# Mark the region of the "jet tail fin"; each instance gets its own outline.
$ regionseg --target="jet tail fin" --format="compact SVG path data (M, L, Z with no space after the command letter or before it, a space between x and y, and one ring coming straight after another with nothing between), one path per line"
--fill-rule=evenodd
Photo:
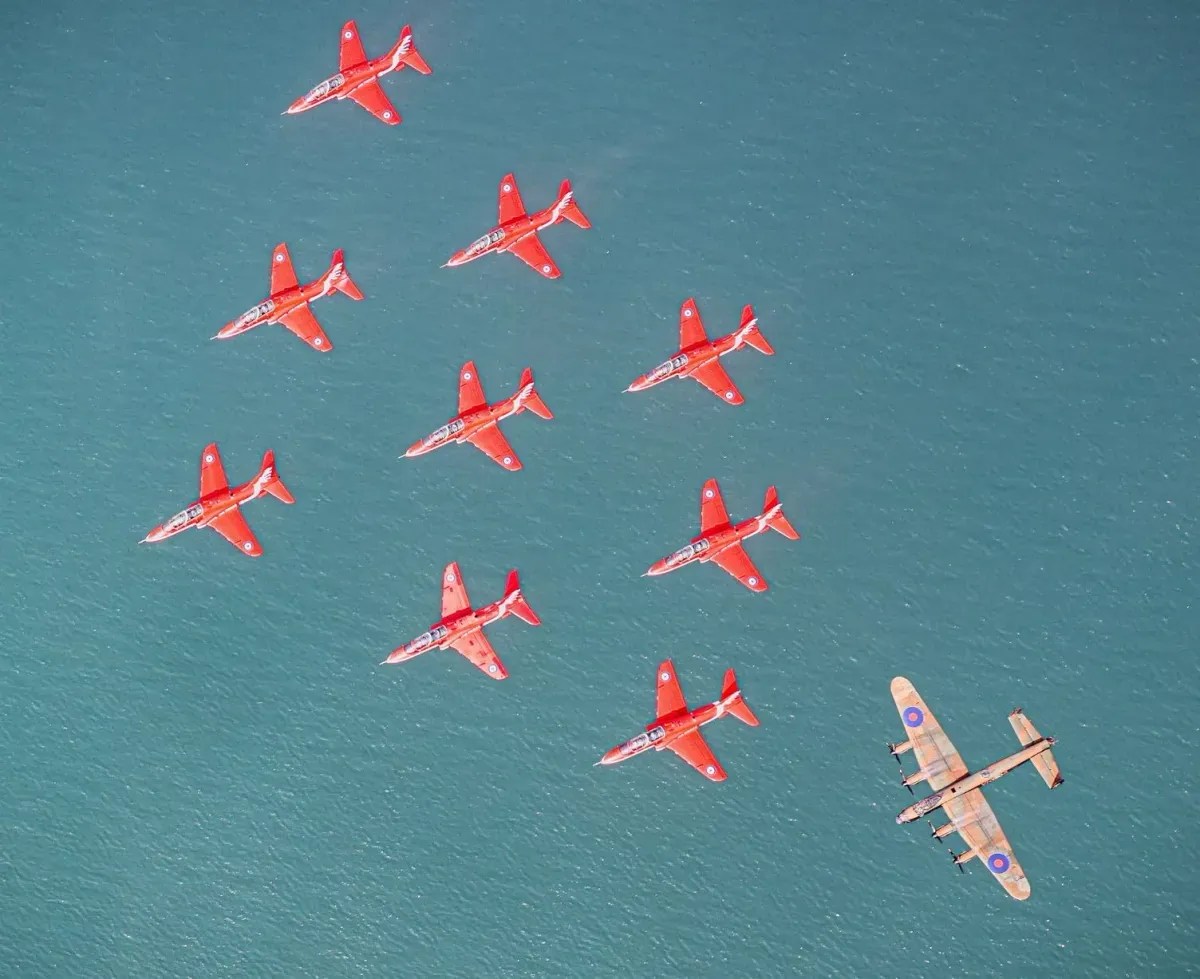
M389 58L397 58L398 64L410 67L425 75L431 74L432 70L418 50L412 37L412 30L410 25L405 25L402 29L397 43L389 54Z
M337 274L332 283L333 287L344 294L355 300L362 300L364 296L349 275L345 265L344 253L343 249L337 249L332 256L329 272Z
M749 726L759 726L759 720L745 702L743 698L733 669L728 669L725 674L721 695L721 701L725 704L725 708L730 714Z
M589 220L584 214L575 201L571 185L569 180L564 180L560 187L558 204L560 209L560 215L579 227L585 229L593 227Z
M1052 751L1048 749L1031 759L1033 764L1048 787L1052 789L1061 784L1064 780ZM1015 708L1009 715L1010 723L1023 747L1042 740L1042 736L1024 714L1021 708Z
M529 410L541 418L548 420L553 419L553 414L542 400L537 390L533 387L521 403L521 408ZM532 370L527 367L522 373L519 386L521 390L533 384Z
M775 515L768 520L768 526L782 535L791 540L799 539L800 535L794 528L786 517L780 508ZM770 486L767 491L764 502L764 514L780 504L775 486Z
M505 599L510 600L509 609L511 613L516 615L530 625L537 626L541 625L541 620L528 604L521 592L517 569L512 569L508 574L505 591Z
M287 504L295 504L295 499L282 481L277 472L273 450L268 450L264 456L260 470L259 477L268 477L264 488L270 495Z
M746 344L766 355L772 355L776 353L758 328L757 321L752 305L746 305L743 310L739 329L750 327L744 338Z

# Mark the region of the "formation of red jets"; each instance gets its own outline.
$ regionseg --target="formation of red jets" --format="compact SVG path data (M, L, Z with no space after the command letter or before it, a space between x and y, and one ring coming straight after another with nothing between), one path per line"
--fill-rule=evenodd
M668 748L714 782L727 777L699 730L726 713L753 727L760 723L743 698L732 669L726 672L719 699L693 710L688 708L670 658L658 667L656 717L643 733L606 753L597 765L611 765L648 750ZM383 663L403 663L431 650L452 648L493 679L504 680L509 674L483 631L485 627L511 614L536 627L542 623L522 594L517 570L510 570L502 598L472 609L460 567L453 561L443 571L441 618L421 635L394 650ZM800 536L784 515L775 487L768 488L761 514L731 524L717 481L710 478L701 489L700 534L684 547L653 564L644 575L658 576L692 563L713 562L755 593L769 588L743 546L745 541L769 528L794 541ZM230 488L216 443L203 449L198 500L145 535L141 543L157 543L190 528L211 527L243 553L257 558L263 551L241 512L243 504L266 494L288 504L296 502L276 471L273 452L267 451L257 476L240 486ZM489 405L474 361L467 361L459 371L458 412L449 422L409 447L404 457L420 456L451 443L469 442L506 470L519 471L523 465L500 428L500 422L527 410L547 421L555 417L536 390L531 369L526 367L513 395ZM365 298L347 271L342 249L335 250L326 273L301 286L285 242L272 252L269 297L220 329L213 339L229 339L264 324L280 323L318 352L330 352L334 346L310 309L313 301L337 291L357 301ZM341 30L338 71L291 104L284 114L299 114L332 100L351 99L388 126L402 121L380 83L382 77L409 67L426 76L433 71L417 49L410 26L404 26L395 45L378 59L367 58L355 21L348 21ZM490 253L509 252L548 280L562 275L538 233L565 220L584 230L592 226L564 179L552 204L531 214L526 210L514 174L506 174L499 183L497 227L456 253L442 267L458 267ZM688 298L680 308L678 353L625 388L627 392L640 392L672 378L692 377L727 404L740 405L745 399L720 362L720 358L746 345L768 356L775 352L759 329L752 306L745 305L737 330L713 340L707 336L695 299Z

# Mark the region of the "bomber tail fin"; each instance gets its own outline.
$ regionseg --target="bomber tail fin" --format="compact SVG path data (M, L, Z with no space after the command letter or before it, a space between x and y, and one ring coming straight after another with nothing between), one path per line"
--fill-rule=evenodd
M530 625L539 626L542 622L529 605L521 592L517 569L512 569L508 574L505 591L505 601L509 602L508 610Z
M757 319L751 305L746 305L743 310L739 330L749 328L744 336L744 342L765 355L774 355L774 350L758 328Z
M343 249L337 249L332 256L328 274L334 275L332 286L344 294L355 300L362 300L364 296L349 275L345 265L344 253Z
M548 420L553 419L553 414L541 398L535 387L531 387L534 382L531 368L526 367L523 371L520 379L518 396L526 387L530 387L528 394L521 400L520 407L531 411L541 418Z
M1032 762L1046 784L1051 789L1055 788L1064 781L1051 749L1047 749L1033 758ZM1023 747L1042 740L1042 736L1024 714L1021 708L1014 708L1008 719Z
M791 540L799 539L800 535L793 527L780 508L768 521L768 526L782 535ZM773 508L779 506L779 499L775 486L770 486L766 493L764 503L764 513L770 512Z
M395 62L397 69L402 66L408 66L425 75L431 74L432 70L418 50L413 39L411 25L405 25L402 29L397 43L388 56Z
M746 703L743 698L733 669L728 669L725 674L721 695L721 701L730 714L749 726L759 726L759 720Z
M560 187L558 202L556 206L561 217L565 218L580 228L587 229L592 227L590 221L584 214L575 201L571 185L569 180L564 180Z
M295 504L295 499L282 481L277 472L273 450L268 450L264 456L260 470L259 478L266 478L265 491L279 500L287 504Z

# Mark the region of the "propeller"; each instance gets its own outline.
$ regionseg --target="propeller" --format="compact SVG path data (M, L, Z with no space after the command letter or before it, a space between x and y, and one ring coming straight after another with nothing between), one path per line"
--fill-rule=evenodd
M902 771L903 769L902 762L899 753L896 752L896 744L888 742L886 745L890 754L894 757Z
M965 871L963 867L962 863L959 862L958 857L952 850L948 850L955 864L961 873L965 874Z

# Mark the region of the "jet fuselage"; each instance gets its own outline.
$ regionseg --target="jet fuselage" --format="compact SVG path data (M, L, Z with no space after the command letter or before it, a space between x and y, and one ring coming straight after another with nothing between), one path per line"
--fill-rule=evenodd
M746 338L757 326L757 318L753 318L733 333L713 340L707 339L683 349L670 359L637 379L625 390L630 393L642 391L675 377L688 377L701 367L746 345Z
M563 212L570 200L561 199L552 206L537 212L519 217L496 227L466 248L455 253L445 264L453 268L470 262L490 253L507 251L531 234L564 220Z
M769 529L769 522L778 513L782 512L781 503L757 516L749 518L737 524L696 537L685 547L658 561L645 574L649 576L662 575L694 562L708 562L732 545L739 543Z
M736 693L726 701L718 701L698 707L694 710L681 712L672 717L658 719L647 727L643 733L607 752L599 763L603 765L616 764L650 749L662 750L681 737L719 718L726 712L728 704L737 697Z
M390 72L401 70L406 66L402 59L411 45L411 37L407 47L403 40L385 55L338 73L322 81L303 96L292 103L285 114L296 114L304 112L328 101L345 99L365 82L380 79Z
M513 395L494 404L480 407L459 415L425 438L413 443L405 452L405 457L413 457L422 455L448 444L465 442L484 429L518 413L534 390L534 385L531 381Z
M333 292L340 277L345 274L345 262L338 261L333 263L323 276L303 286L295 286L273 295L249 310L237 319L226 324L214 338L225 339L234 337L260 325L277 323L285 316L299 307Z
M510 614L511 607L521 596L515 592L502 599L477 609L468 610L445 618L436 623L425 633L393 651L385 662L389 664L405 662L433 649L444 649L466 636Z
M224 513L265 494L267 485L274 477L274 470L270 466L252 480L238 486L220 489L201 498L182 511L156 527L143 539L143 543L159 542L188 529L205 527Z

